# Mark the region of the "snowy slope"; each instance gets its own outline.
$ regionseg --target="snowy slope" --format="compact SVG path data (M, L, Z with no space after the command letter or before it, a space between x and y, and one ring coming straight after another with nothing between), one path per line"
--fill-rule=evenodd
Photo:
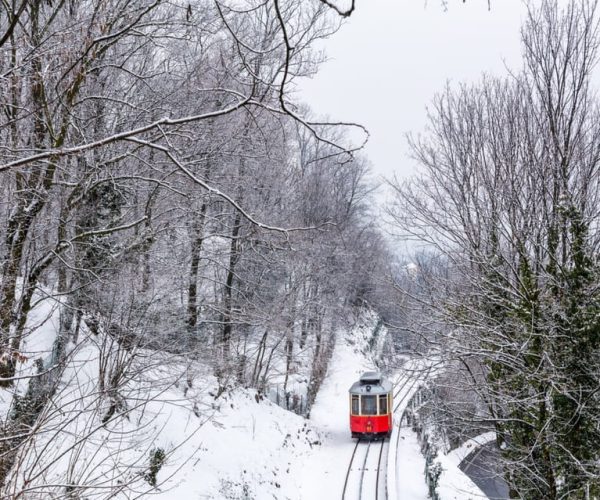
M438 491L442 500L475 500L488 498L479 488L459 467L460 463L471 453L477 448L497 438L494 432L488 432L470 440L464 443L458 448L445 455L440 455L437 460L442 465L442 473L440 477Z
M211 418L182 448L182 457L195 452L194 456L178 470L176 476L160 488L164 490L157 498L173 500L210 498L219 499L296 499L299 485L292 471L292 464L304 461L308 453L319 441L318 435L302 418L284 410L265 400L256 401L256 394L251 391L238 390L219 400L219 408Z
M298 499L298 477L292 473L292 466L302 462L320 440L319 435L306 419L287 411L260 397L252 390L237 389L214 398L218 383L207 367L198 362L190 364L180 357L152 351L139 351L126 372L127 376L112 388L110 382L121 365L129 360L130 352L120 348L106 335L94 335L83 329L78 345L69 345L70 355L52 405L48 406L36 421L36 438L26 441L16 460L18 467L14 469L2 498L23 498L33 500L66 497L73 488L83 492L86 499L154 497L167 500L202 499ZM32 314L22 352L26 359L18 367L18 376L35 374L35 359L48 360L59 324L56 301L42 299ZM26 379L21 379L14 388L0 390L2 410L6 415L14 392L23 394L27 391ZM157 488L149 483L151 458L158 450L165 455L156 472ZM115 413L110 413L111 404L117 401Z
M126 417L116 417L104 424L101 419L106 413L106 402L98 390L97 377L101 355L94 344L90 342L77 352L66 371L64 379L69 381L57 397L56 404L62 410L44 415L43 424L45 429L23 457L23 473L13 478L15 491L26 488L29 498L42 500L65 492L64 485L69 484L86 487L87 498L109 498L106 489L123 483L123 492L113 498L143 498L150 494L164 500L201 499L297 499L298 484L291 470L292 463L301 462L320 438L305 419L280 408L249 390L237 389L216 399L211 395L218 385L210 375L203 375L201 384L189 388L181 381L185 368L174 360L157 359L153 369L144 373L144 379L132 380L121 393L128 407ZM166 460L156 475L159 488L152 488L147 479L151 453L158 448L165 452Z
M119 358L107 356L109 338L84 332L67 365L55 403L40 419L40 433L21 454L19 461L23 465L12 478L13 492L25 491L27 499L63 498L69 486L84 487L86 499L151 497L166 500L209 499L236 499L327 500L340 497L346 471L355 442L350 437L348 417L348 389L361 373L375 367L368 350L369 340L376 323L374 315L362 315L351 332L339 332L329 369L308 420L280 408L252 390L236 389L216 397L217 381L206 366L162 353L140 351L130 376L113 393L106 388L106 371L118 365ZM426 496L423 475L423 460L413 434L404 430L399 439L398 475L402 500L424 500ZM49 318L28 340L28 351L45 357L50 349L58 321L52 310L40 310L40 315ZM157 488L150 484L151 457L158 451L164 452L165 459L156 470ZM113 417L106 420L110 403L117 394L121 403ZM122 491L115 493L115 485Z

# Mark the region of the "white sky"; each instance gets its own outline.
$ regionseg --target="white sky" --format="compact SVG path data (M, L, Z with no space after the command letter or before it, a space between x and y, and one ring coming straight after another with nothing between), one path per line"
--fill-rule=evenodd
M342 29L323 44L329 58L314 78L301 80L299 98L309 104L316 114L338 120L359 122L369 129L371 136L366 151L376 175L405 177L415 172L416 165L408 156L405 133L422 131L426 123L426 107L436 93L442 90L446 82L476 82L483 72L506 75L506 68L519 68L521 64L519 29L526 12L522 0L492 0L492 9L488 10L487 0L447 0L448 8L444 11L441 0L357 0L356 10Z

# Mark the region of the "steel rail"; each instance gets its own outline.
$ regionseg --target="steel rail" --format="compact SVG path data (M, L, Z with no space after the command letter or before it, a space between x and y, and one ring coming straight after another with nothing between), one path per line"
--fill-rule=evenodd
M375 489L376 487L375 496L375 500L379 500L379 480L381 467L381 463L385 442L385 438L383 438L379 454L377 469L376 478L376 484Z
M348 483L348 481L350 474L355 455L361 440L362 439L358 438L349 463L347 470L343 489L342 496L342 500L345 500Z
M395 388L397 388L394 392L393 396L394 400L395 400L398 395L402 390L407 385L410 380L410 376L407 376L404 380L402 384L396 383Z
M367 459L369 454L371 441L370 439L367 443L367 449L364 457L363 464L360 477L359 489L359 493L358 500L362 500L362 494L363 486L364 474L366 467Z
M404 395L395 405L393 411L393 413L395 413L403 402L406 400L411 393L411 391L416 384L419 380L418 378L414 378L413 380L412 378L412 384L409 389ZM411 378L409 377L400 389L401 391L411 380Z

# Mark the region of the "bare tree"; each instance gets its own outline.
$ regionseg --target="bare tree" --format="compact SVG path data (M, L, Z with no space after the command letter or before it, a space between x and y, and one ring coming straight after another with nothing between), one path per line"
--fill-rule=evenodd
M478 85L447 90L435 100L427 136L412 141L413 151L425 170L424 176L405 186L393 184L398 194L394 217L403 228L434 245L446 258L450 279L440 284L448 293L431 297L451 337L444 350L456 359L468 360L468 367L486 376L472 376L473 385L486 384L480 392L505 449L507 477L517 498L583 498L598 491L596 443L598 439L597 391L598 353L597 323L592 317L598 289L597 271L598 109L590 87L592 71L598 56L597 2L572 2L562 11L555 1L544 1L539 8L531 8L522 35L525 60L524 71L505 80L486 78Z
M371 286L370 280L347 274L373 268L384 246L369 245L377 236L368 219L367 167L342 130L354 124L318 122L290 98L289 89L295 78L315 72L322 57L313 44L338 30L340 19L354 10L318 0L161 2L156 0L62 1L3 2L0 6L0 158L0 255L0 383L7 405L1 409L0 480L3 495L13 498L85 496L107 498L120 492L143 495L156 486L156 477L148 479L148 456L157 435L142 432L124 444L118 438L127 418L144 416L146 408L184 379L185 392L193 386L196 365L211 366L219 376L219 393L238 383L268 393L276 379L289 400L297 379L306 378L303 395L313 398L324 374L340 319L349 304L363 303ZM38 332L37 314L53 303L46 317L59 320L49 351L28 351ZM98 468L78 462L87 453ZM368 249L373 261L366 264L360 252ZM119 450L110 462L107 456L113 443ZM157 451L151 460L164 460Z

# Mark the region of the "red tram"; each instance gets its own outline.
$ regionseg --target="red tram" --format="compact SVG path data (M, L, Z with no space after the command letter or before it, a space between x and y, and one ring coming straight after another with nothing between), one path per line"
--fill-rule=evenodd
M366 372L352 386L349 391L350 397L350 427L353 438L370 437L389 437L392 430L393 392L393 387L391 382L385 379L377 372Z

